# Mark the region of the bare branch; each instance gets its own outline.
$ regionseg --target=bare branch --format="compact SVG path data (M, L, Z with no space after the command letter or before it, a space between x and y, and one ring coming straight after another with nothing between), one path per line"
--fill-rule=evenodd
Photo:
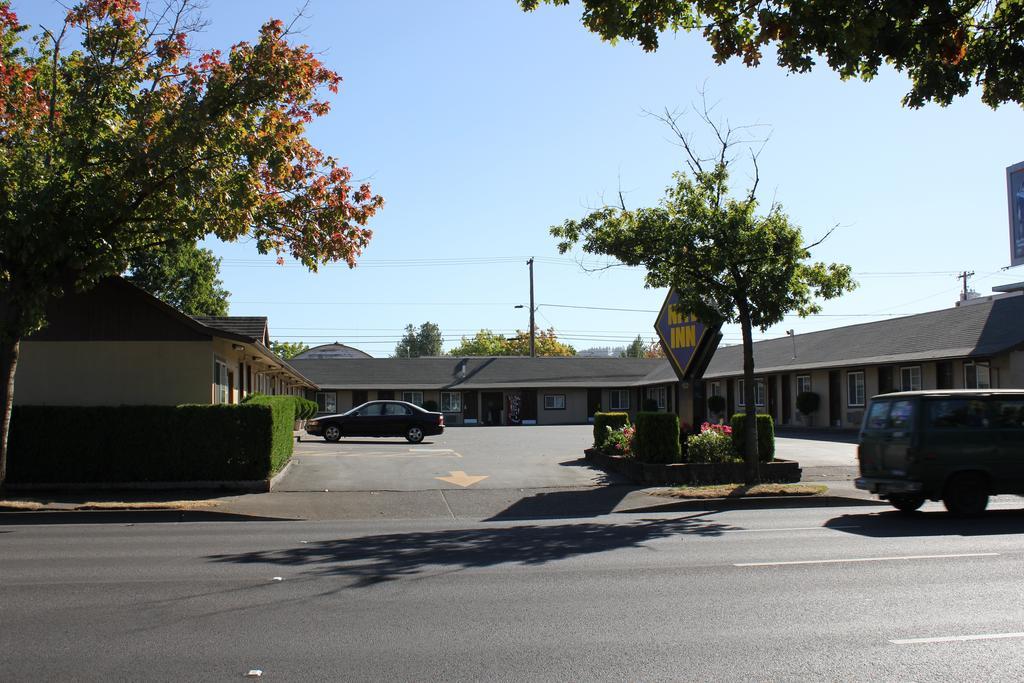
M822 238L811 244L807 245L803 247L804 250L809 251L813 248L821 244L830 237L830 235L840 226L838 223L828 230Z

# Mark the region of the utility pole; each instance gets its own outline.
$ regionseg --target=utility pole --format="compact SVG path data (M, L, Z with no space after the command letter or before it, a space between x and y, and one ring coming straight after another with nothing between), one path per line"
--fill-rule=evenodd
M961 300L966 302L968 294L968 280L970 277L976 275L974 271L964 271L959 275L957 277L958 279L962 279L963 283Z
M530 332L530 340L529 345L530 357L535 357L535 321L534 317L535 313L534 296L534 282L533 271L534 259L532 256L527 262L529 267L530 285L530 314L529 318Z

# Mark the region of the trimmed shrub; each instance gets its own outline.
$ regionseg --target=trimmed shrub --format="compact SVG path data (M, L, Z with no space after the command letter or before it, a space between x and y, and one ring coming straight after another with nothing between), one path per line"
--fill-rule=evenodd
M438 412L438 404L434 399L429 399L425 401L424 400L423 409L433 412Z
M292 455L294 443L293 433L299 401L298 397L285 395L277 396L254 395L247 405L258 405L271 407L272 413L272 431L271 456L272 472L277 472L285 465Z
M642 405L642 410L645 412L658 412L658 404L656 399L650 398L644 398Z
M681 451L679 439L680 430L678 416L672 413L650 412L639 412L636 417L636 433L633 444L633 453L638 460L654 463L670 463L679 462L681 457Z
M806 416L811 414L817 411L820 405L820 396L814 392L801 392L796 397L796 407L799 412Z
M302 420L307 420L316 416L319 411L317 403L308 399L299 397L298 400L297 419Z
M593 428L594 442L593 446L600 449L604 444L608 436L610 430L616 430L622 427L630 424L629 415L625 412L596 412L594 416L594 423Z
M775 445L774 426L772 418L769 414L756 414L759 461L768 463L774 459ZM736 452L742 459L744 452L744 435L745 413L737 413L732 416L731 423L733 444Z
M275 426L273 408L266 405L184 405L176 406L63 407L57 406L16 406L12 417L9 448L9 482L20 483L239 480L263 480L275 471L272 444Z
M707 400L708 409L713 413L720 414L724 412L726 408L726 397L719 395L711 395Z

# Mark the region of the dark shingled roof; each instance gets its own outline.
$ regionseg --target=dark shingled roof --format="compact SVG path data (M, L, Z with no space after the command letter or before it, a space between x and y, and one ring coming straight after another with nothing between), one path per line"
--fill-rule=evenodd
M461 389L540 388L566 387L571 388L639 386L676 380L668 362L662 359L601 358L585 357L469 357L427 357L423 358L363 358L311 360L292 359L292 365L323 388L334 389L440 389L454 387ZM668 368L668 379L660 380L664 368ZM646 378L656 374L658 379L650 381Z
M201 316L193 316L195 320L210 328L248 337L266 344L268 340L268 318L264 316L229 316L223 317Z
M754 343L755 370L758 374L831 367L894 363L952 358L989 356L1024 345L1024 296L1007 296L948 309L795 336L797 358L793 358L793 339L786 337ZM705 379L742 375L742 345L718 348L704 375Z

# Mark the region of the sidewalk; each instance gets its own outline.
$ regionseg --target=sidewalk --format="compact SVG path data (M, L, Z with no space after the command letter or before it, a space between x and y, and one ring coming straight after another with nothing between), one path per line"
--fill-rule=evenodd
M451 519L494 520L587 517L618 513L634 513L702 509L842 506L878 504L870 495L853 487L852 481L815 481L830 487L825 494L814 496L681 500L652 495L653 489L630 485L565 488L477 489L472 488L416 491L288 492L209 496L209 492L79 492L49 496L1 496L0 525L27 514L58 516L62 514L92 515L102 522L113 511L140 513L142 517L182 517L179 521L253 518L262 520Z

